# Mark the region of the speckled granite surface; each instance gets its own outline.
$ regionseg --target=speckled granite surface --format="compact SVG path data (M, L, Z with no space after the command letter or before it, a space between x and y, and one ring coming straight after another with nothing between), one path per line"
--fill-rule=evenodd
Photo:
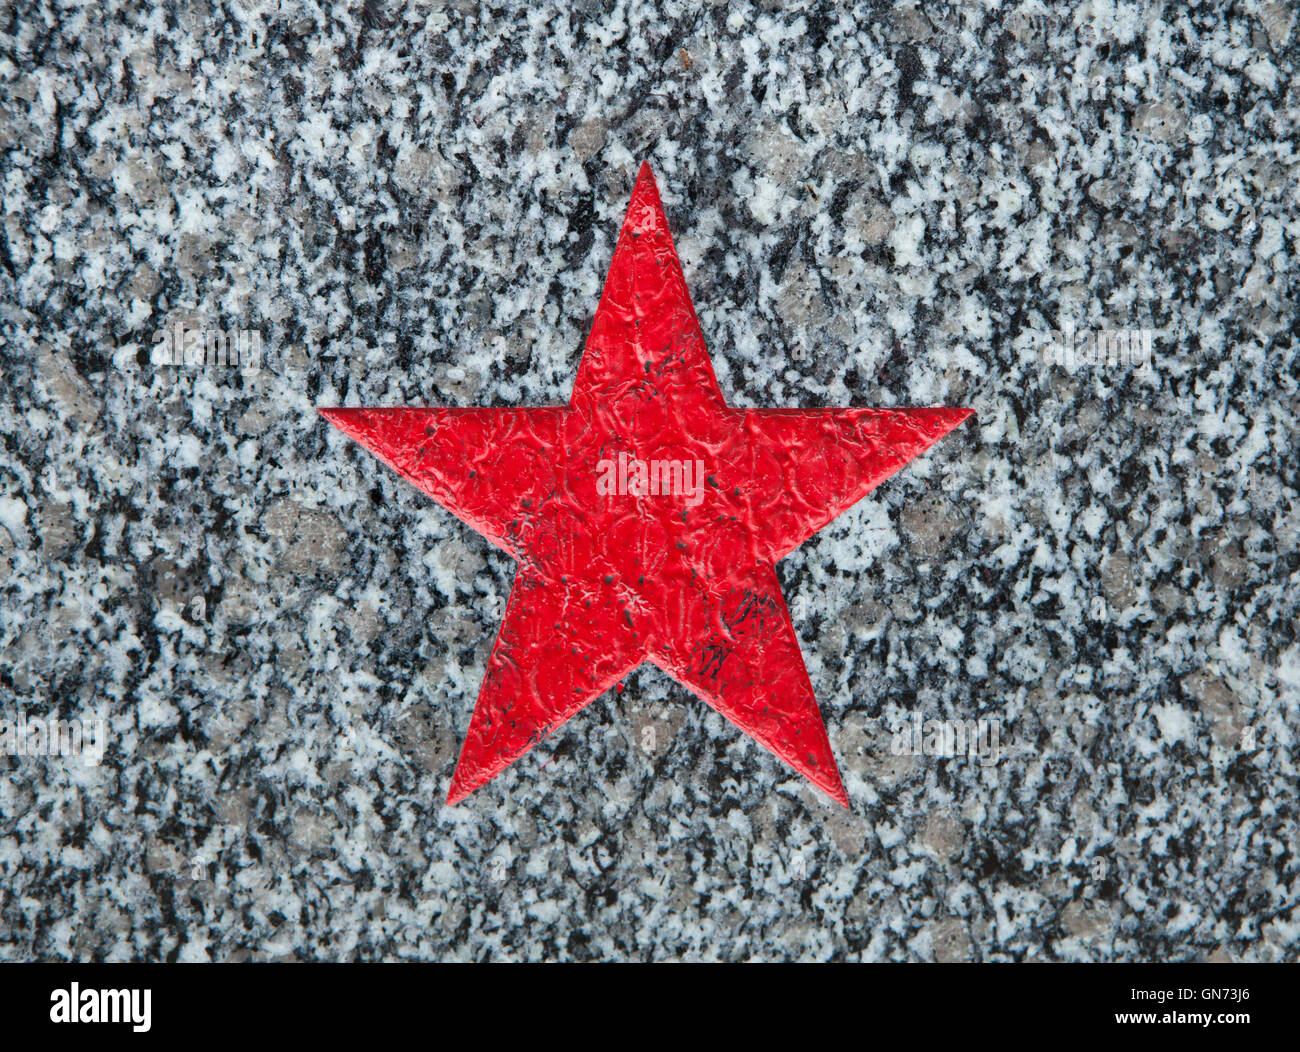
M526 13L469 4L107 3L17 5L0 20L1 349L4 440L0 452L0 718L105 719L104 757L0 755L0 957L99 959L1296 959L1300 952L1297 756L1300 710L1296 306L1299 26L1289 3L967 7L807 4L535 5ZM639 160L653 162L723 391L735 405L971 405L978 415L778 567L854 807L844 813L658 671L644 667L460 808L441 803L513 575L510 560L315 418L317 404L555 404L565 401ZM1063 327L1158 329L1151 369L1049 365L1042 344ZM157 364L154 340L177 326L261 334L261 369ZM1001 721L997 762L894 753L894 733L921 719Z

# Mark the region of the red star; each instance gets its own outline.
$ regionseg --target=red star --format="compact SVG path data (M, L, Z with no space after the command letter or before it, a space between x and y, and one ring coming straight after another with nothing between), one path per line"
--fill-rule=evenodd
M482 785L645 661L659 667L846 807L848 802L775 571L775 563L966 418L970 409L731 409L717 384L650 168L642 165L568 406L544 408L321 408L331 422L520 563L448 796L453 805Z

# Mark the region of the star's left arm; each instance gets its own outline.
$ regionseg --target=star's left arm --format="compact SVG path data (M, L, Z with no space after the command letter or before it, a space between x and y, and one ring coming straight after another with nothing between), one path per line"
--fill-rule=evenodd
M562 466L556 459L564 408L321 408L321 415L486 538L516 558L520 555L517 541L530 513L562 484Z

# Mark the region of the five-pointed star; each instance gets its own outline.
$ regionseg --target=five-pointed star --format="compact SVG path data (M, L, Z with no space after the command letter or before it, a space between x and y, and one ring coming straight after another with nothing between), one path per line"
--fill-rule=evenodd
M448 796L453 805L482 785L645 661L662 669L846 807L848 802L773 564L970 415L970 409L737 409L727 406L718 387L649 166L642 165L568 406L544 408L321 408L327 419L520 563Z

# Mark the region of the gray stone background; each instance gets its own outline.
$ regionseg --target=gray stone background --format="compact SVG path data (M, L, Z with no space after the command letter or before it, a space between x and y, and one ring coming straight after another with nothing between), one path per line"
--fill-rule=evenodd
M874 4L618 3L128 3L6 4L0 14L0 393L6 420L0 452L0 714L107 720L106 756L97 768L70 757L0 756L0 957L11 959L1297 959L1300 942L1296 745L1299 721L1296 289L1298 28L1292 3ZM460 808L442 803L513 574L508 558L315 418L319 404L560 404L566 400L639 161L653 162L723 391L736 406L971 405L978 415L778 567L854 807L845 813L655 669L642 668ZM1061 326L1158 328L1153 369L1050 366L1041 346ZM919 712L925 719L1002 721L999 762L892 754L892 732ZM267 354L257 371L154 363L154 341L176 325L261 333Z

